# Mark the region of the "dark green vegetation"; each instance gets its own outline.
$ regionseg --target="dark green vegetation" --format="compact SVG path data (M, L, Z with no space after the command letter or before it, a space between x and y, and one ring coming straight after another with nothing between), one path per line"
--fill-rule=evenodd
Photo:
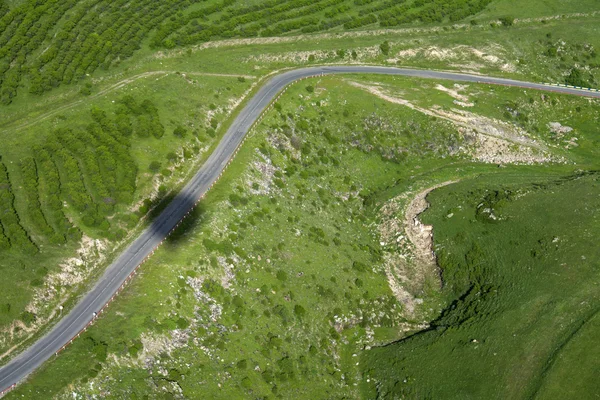
M492 0L404 0L399 2L387 0L271 0L248 5L235 0L219 0L203 1L197 0L141 1L73 0L27 0L11 9L2 1L0 5L0 104L9 104L23 90L36 95L48 91L62 84L87 80L87 76L99 68L107 70L133 55L149 37L150 46L171 48L178 45L187 45L221 38L265 36L275 36L290 32L310 32L326 30L341 26L346 29L353 29L368 25L393 26L415 22L428 23L459 20L483 10ZM87 85L81 92L88 95L91 89Z
M423 216L424 222L435 225L435 248L449 305L427 330L396 343L367 352L364 358L366 375L371 378L372 391L382 398L591 398L600 388L595 376L600 366L595 348L600 334L598 323L600 304L597 288L600 281L600 250L596 244L600 231L600 176L597 172L553 177L532 175L526 178L509 174L467 180L436 191L429 196L432 206Z
M9 10L3 1L0 6L0 104L9 104L16 95L19 87L24 83L30 93L38 94L56 87L61 84L81 80L98 68L108 69L111 65L131 56L140 48L142 41L157 24L189 5L189 1L182 0L162 1L137 1L130 5L127 0L107 1L47 0L43 1L27 0Z
M308 33L327 30L338 27L353 29L365 26L374 26L389 27L416 22L427 23L454 22L475 14L484 9L492 0L403 0L399 1L383 0L320 0L316 1L298 0L268 0L248 6L242 6L233 0L224 0L202 8L193 8L177 15L163 24L151 40L151 45L170 48L180 45L187 45L218 38L266 36L276 36L290 32Z

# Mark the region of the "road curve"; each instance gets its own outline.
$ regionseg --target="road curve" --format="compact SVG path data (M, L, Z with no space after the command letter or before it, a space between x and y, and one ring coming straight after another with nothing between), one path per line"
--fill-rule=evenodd
M210 188L218 178L239 147L248 131L279 92L290 83L306 77L331 74L348 73L361 73L394 75L520 87L529 89L600 98L600 92L595 92L506 79L456 73L371 66L325 66L292 70L273 77L251 98L231 125L219 144L199 170L169 205L108 268L96 284L67 315L62 318L48 333L37 341L25 351L0 369L0 396L12 388L31 373L44 362L59 352L96 319L96 313L100 313L133 275L135 271L153 252Z

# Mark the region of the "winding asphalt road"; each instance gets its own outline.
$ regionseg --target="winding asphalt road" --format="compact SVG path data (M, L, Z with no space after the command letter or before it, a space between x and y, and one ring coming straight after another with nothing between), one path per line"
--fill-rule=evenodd
M133 275L138 267L145 261L168 235L199 201L219 177L240 146L246 134L270 103L288 84L303 78L320 75L344 73L360 73L394 75L521 87L529 89L600 98L600 92L589 91L497 78L455 73L370 66L325 66L288 71L271 78L248 103L232 124L215 150L195 175L177 196L155 220L107 269L104 274L91 291L87 293L71 311L60 320L50 331L17 357L0 369L0 396L26 377L47 360L63 349L96 318Z

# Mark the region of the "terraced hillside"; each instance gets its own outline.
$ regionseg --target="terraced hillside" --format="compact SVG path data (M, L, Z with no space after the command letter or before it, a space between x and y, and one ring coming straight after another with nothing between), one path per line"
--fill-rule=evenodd
M145 40L150 38L150 47L172 47L231 37L275 36L290 32L314 32L336 28L353 29L368 25L393 26L419 21L425 23L459 20L482 10L492 0L469 0L459 1L437 0L408 0L399 2L387 0L321 0L317 1L295 0L272 0L248 5L235 0L211 1L173 0L156 2L151 0L127 1L85 0L47 1L28 0L10 9L3 1L0 6L0 104L9 104L22 89L34 94L40 94L60 85L83 80L98 68L106 70L131 56L142 47Z
M1 303L0 316L0 354L10 350L58 315L74 293L83 288L113 250L129 239L144 222L148 212L168 194L171 188L182 182L196 162L201 160L215 141L217 128L230 111L230 101L236 101L249 84L235 76L210 78L202 83L183 74L162 72L159 79L143 84L130 84L116 93L91 100L84 106L74 106L34 124L3 132L0 166L1 191L0 238ZM201 89L188 92L187 105L182 107L170 98L163 98L153 95L157 88L183 91L196 84ZM209 93L213 96L207 102L198 100Z
M495 226L519 238L526 257L543 235L526 242L521 227L525 210L535 210L540 218L549 204L536 209L536 199L558 189L554 186L543 187L543 183L572 175L578 168L593 168L598 154L598 101L518 89L369 75L324 76L299 82L286 91L249 137L222 179L208 193L200 206L141 269L141 273L85 335L10 396L69 398L75 396L210 398L317 398L324 397L371 398L392 393L417 398L434 392L420 374L420 359L426 376L440 357L464 348L465 357L448 358L448 370L469 369L471 355L485 364L494 361L493 351L469 353L473 348L435 340L421 347L416 335L408 352L386 345L428 328L442 315L447 326L467 313L473 323L446 330L446 336L456 331L482 343L494 314L479 312L476 290L461 309L453 303L480 273L485 283L491 280L482 266L485 250L469 251L481 230L489 232L487 240L500 244L489 257L493 261L507 245L492 235ZM467 232L461 243L475 261L449 269L443 283L428 250L428 229L421 224L419 198L440 185L455 194L456 180L464 180L470 207L458 202L448 211L451 195L434 203L435 225ZM508 309L521 300L537 302L537 291L523 297L524 275L503 278ZM487 188L507 187L510 182L518 217L494 223L488 208L509 207L509 201ZM503 381L492 378L494 370L482 369L465 394L498 392ZM511 366L510 354L520 354L522 342L507 339L498 359ZM458 264L462 247L451 246L454 236L434 248L441 255L447 250ZM573 180L593 197L595 176ZM461 388L459 380L445 380L442 370L435 387ZM414 378L406 391L393 390L402 374ZM521 196L518 182L540 188L529 198ZM471 216L481 201L487 202L477 216ZM547 318L570 318L558 311ZM441 346L436 355L427 353L432 346ZM526 398L517 386L514 398ZM531 312L527 307L510 312ZM538 364L523 363L523 370ZM517 108L522 116L506 111ZM541 228L546 220L535 217ZM530 321L523 315L513 321ZM564 187L567 194L575 187Z
M367 76L313 78L291 88L257 127L226 174L193 215L154 257L89 332L9 396L31 398L114 397L317 398L321 395L371 398L375 396L435 397L503 393L515 398L580 396L590 377L573 366L597 370L590 347L597 336L594 295L574 296L581 309L561 297L571 285L595 284L595 256L585 240L556 233L575 250L555 250L567 265L583 265L553 288L499 262L521 255L529 267L563 278L566 270L546 256L556 243L544 235L544 226L561 227L546 211L560 214L563 206L586 211L596 195L598 161L600 115L597 101L515 89ZM291 67L330 64L370 64L446 70L592 87L600 83L600 8L596 0L516 2L512 0L204 0L200 1L0 0L0 365L72 308L74 299L93 283L113 257L141 230L211 152L233 115L270 75ZM553 328L553 332L507 324L503 318L529 319L533 314ZM498 202L512 220L492 222L477 205ZM564 214L587 232L595 232L595 216L576 212ZM496 362L532 382L530 386L486 367ZM536 239L520 241L518 252L506 254L524 224ZM437 234L415 254L410 238L425 236L430 228ZM519 331L526 343L492 332L493 328ZM535 353L514 370L515 358L533 348ZM418 218L430 190L431 210ZM474 245L480 240L491 242L489 254ZM461 217L463 235L452 231L452 224ZM437 250L443 283L430 250ZM480 363L479 375L469 375L469 365ZM562 325L536 314L538 307ZM537 292L523 297L522 286ZM493 274L478 265L497 266ZM568 201L575 192L584 202ZM468 181L482 190L469 191Z

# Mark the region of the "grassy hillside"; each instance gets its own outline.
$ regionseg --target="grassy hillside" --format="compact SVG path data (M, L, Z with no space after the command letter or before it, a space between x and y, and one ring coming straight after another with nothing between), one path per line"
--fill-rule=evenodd
M469 179L436 191L428 197L432 205L422 220L435 226L435 248L449 306L432 322L429 329L401 341L364 353L364 367L373 393L382 398L446 398L450 399L483 398L591 398L600 388L594 376L599 366L594 344L598 334L597 320L600 303L597 293L600 254L595 239L599 233L599 206L600 180L597 173L581 173L559 177L518 177L507 175Z
M144 396L234 398L314 398L322 395L371 398L366 379L383 380L382 389L398 372L394 365L375 364L382 369L371 369L369 348L393 342L423 328L430 320L440 320L447 305L469 285L468 276L458 274L460 285L439 287L435 270L425 271L420 279L397 277L390 262L396 254L407 254L403 242L382 244L383 208L408 201L420 190L451 179L470 179L463 184L483 181L472 189L482 198L495 181L517 190L520 182L552 182L557 175L568 175L578 166L559 164L499 167L482 161L520 158L522 165L550 154L575 160L587 160L589 152L596 152L594 127L584 121L595 116L598 105L581 98L524 93L520 90L474 85L461 89L450 84L388 77L350 76L305 80L289 89L245 144L227 173L181 230L143 267L141 275L85 336L8 397L41 397L103 394L118 397ZM451 120L459 109L504 130L526 128L529 137L550 147L550 153L535 153L513 142L508 148L489 148L472 138L476 124L461 127ZM558 121L574 129L570 135L558 137L548 129L548 121ZM394 281L408 288L416 308L409 312L410 302L396 296ZM509 102L515 102L528 119L506 112ZM464 104L477 95L477 105L457 105L457 94L462 95ZM375 357L378 361L395 360L396 352ZM438 110L451 119L426 114ZM582 146L568 146L575 135ZM571 116L570 109L581 107L580 114ZM400 208L393 220L404 218ZM536 197L522 202L534 206ZM556 114L546 115L551 106Z
M147 221L148 211L182 183L210 152L243 98L271 73L286 68L311 65L364 63L473 72L544 82L556 82L598 87L600 80L600 14L595 0L572 2L551 0L517 3L513 1L355 0L238 2L234 1L22 1L0 1L0 275L0 354L31 337L71 306L73 300ZM359 395L360 369L358 356L363 347L392 342L429 321L462 293L436 290L434 273L407 287L424 305L417 315L407 316L405 304L392 299L382 261L395 251L379 241L382 206L394 200L399 208L421 189L476 173L505 172L494 163L568 162L564 165L514 169L504 178L476 181L491 191L531 174L540 180L519 180L524 186L596 168L600 147L598 102L498 87L456 87L451 84L366 76L353 79L327 79L300 86L271 115L248 145L236 171L201 211L198 221L154 265L155 274L120 305L124 314L140 318L127 327L118 316L75 351L59 361L23 392L59 393L61 386L74 381L81 392L84 381L123 372L105 360L103 354L137 357L148 337L175 337L185 330L205 355L196 355L208 369L194 377L233 376L226 392L247 397L249 384L266 397L275 386L283 395L311 395L300 372L324 377L313 393L339 387L351 397ZM223 311L232 336L221 336L220 324L200 329L193 310L199 298L175 277L219 280L226 269L240 262L276 293L256 300L250 286L218 289L202 307L232 307L237 295L245 302L240 311ZM545 371L539 385L539 396L552 396L562 380L586 378L569 370L595 337L594 318L589 319ZM248 372L251 358L228 355L228 362L247 361L241 372L218 364L225 337L237 343L236 352L255 347L260 373ZM147 387L132 385L138 393L176 390L170 372ZM292 345L299 336L312 343L314 360L299 365L309 346L299 350ZM183 365L196 362L179 353L167 362L182 375ZM483 128L500 129L509 142L481 137ZM333 318L340 309L348 319L348 331ZM162 316L153 322L137 310L154 310ZM234 335L241 319L258 321ZM299 284L290 277L301 272L312 282ZM172 313L179 303L190 326ZM258 255L278 266L255 265ZM271 367L272 380L262 379L267 362ZM134 361L135 378L149 379L137 366ZM132 392L126 386L108 386L122 394ZM293 312L297 304L307 312L302 319ZM292 365L294 377L276 374ZM295 298L280 298L281 290L293 291ZM352 319L367 310L377 317ZM161 294L166 281L173 284L172 292ZM191 397L202 393L200 388L186 388ZM156 289L148 302L137 297ZM305 237L287 228L299 224ZM297 240L299 245L288 250L279 248ZM325 269L321 260L337 256ZM320 367L334 357L334 368ZM295 329L312 332L306 338ZM526 146L518 143L525 131ZM417 108L405 110L403 101ZM218 398L219 386L210 391Z
M21 125L4 130L0 164L2 214L0 218L0 268L3 278L0 283L2 309L0 313L0 353L27 337L56 313L56 308L85 286L88 280L101 272L100 266L107 262L112 251L138 232L149 209L171 190L177 187L217 141L216 130L232 110L230 103L239 100L252 81L236 76L206 77L199 83L195 74L166 73L90 99L85 104L69 107L32 125ZM176 93L180 103L162 93Z

